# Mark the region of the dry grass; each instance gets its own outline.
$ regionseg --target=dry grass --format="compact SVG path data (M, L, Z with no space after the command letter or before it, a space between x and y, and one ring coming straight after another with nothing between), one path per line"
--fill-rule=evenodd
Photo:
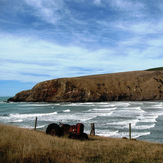
M147 163L152 162L150 163L157 162L163 162L163 145L137 141L132 141L120 139L107 138L99 137L90 137L90 140L84 141L75 140L71 140L66 138L61 138L49 136L42 132L34 131L3 125L0 124L0 162L44 162L44 163L48 162L71 163L100 162L127 162L143 162Z

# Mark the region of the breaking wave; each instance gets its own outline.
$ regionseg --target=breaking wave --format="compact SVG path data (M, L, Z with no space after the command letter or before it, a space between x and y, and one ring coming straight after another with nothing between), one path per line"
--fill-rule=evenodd
M58 103L54 104L48 103L6 103L0 102L0 123L3 123L15 125L25 128L34 128L35 117L38 117L38 124L37 129L45 130L48 124L53 123L60 123L58 122L73 124L80 123L84 123L85 127L85 132L88 133L90 132L90 124L95 122L96 130L96 134L101 136L122 137L128 137L128 131L129 123L131 123L132 129L132 138L138 138L142 136L151 137L155 134L154 129L159 126L157 124L160 116L163 116L163 102L99 102L77 103ZM159 123L163 126L163 117Z

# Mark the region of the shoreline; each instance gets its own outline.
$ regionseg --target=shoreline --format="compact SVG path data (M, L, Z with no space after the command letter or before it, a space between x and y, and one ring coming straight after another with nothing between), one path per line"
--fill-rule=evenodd
M124 100L114 101L116 100L108 101L50 101L52 102L48 101L10 101L6 100L1 102L10 103L51 103L49 104L53 103L55 104L58 103L91 103L92 102L97 103L101 103L99 102L103 103L107 102L105 103L110 102L163 102L163 100L161 99L159 100L154 99L150 100Z

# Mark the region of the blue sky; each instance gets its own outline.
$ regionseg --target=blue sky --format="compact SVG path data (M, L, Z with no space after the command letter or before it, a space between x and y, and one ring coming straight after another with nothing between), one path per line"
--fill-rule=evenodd
M12 96L20 91L30 89L37 83L42 81L59 78L119 72L125 71L142 70L154 67L163 67L163 0L73 0L0 0L0 96Z

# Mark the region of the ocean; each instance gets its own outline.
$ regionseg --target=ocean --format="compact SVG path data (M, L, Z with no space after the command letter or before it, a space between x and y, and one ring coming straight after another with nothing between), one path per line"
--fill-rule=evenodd
M148 102L141 101L109 102L99 102L77 103L38 103L28 102L30 103L22 102L16 103L12 102L8 103L4 102L10 97L0 97L0 123L10 125L17 126L22 128L26 128L33 129L35 124L35 119L37 116L37 129L45 131L47 127L50 123L55 123L59 124L59 122L66 123L73 125L77 123L83 123L85 127L84 130L88 135L90 133L90 129L91 123L95 123L95 129L96 135L108 137L122 138L123 137L129 137L129 123L131 123L131 134L132 138L136 138L138 140L163 143L163 102L159 102L147 101Z

